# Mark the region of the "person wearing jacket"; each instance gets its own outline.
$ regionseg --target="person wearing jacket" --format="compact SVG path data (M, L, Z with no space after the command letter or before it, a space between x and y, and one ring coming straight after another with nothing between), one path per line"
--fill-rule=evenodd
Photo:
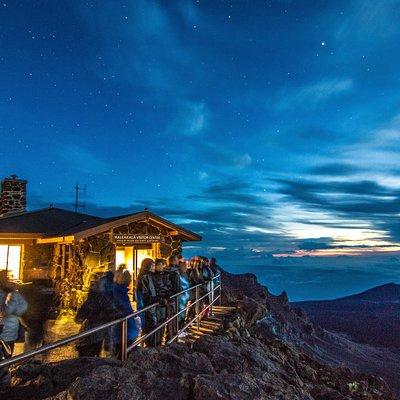
M166 271L170 273L171 275L170 280L171 278L173 294L178 293L182 291L181 281L179 276L181 271L179 263L179 257L175 255L176 256L170 256L168 259L168 265L166 269Z
M75 318L75 321L82 324L81 331L84 331L109 322L120 317L113 301L104 291L104 289L101 280L93 283L92 284L86 300L79 309ZM103 330L80 339L76 346L79 357L99 357L102 349L103 341L109 340L110 332L111 331Z
M128 270L124 270L120 273L115 275L114 282L115 283L113 292L115 305L120 314L119 318L133 313L133 309L128 294L129 286L132 280L131 274ZM132 317L127 320L127 346L131 345L139 335L139 328L136 320ZM121 349L121 345L122 333L121 324L118 324L114 330L114 348L116 357L120 359L122 358Z
M20 317L28 310L28 304L18 290L16 285L8 279L6 270L1 270L0 273L0 339L4 341L9 347L12 355L14 348L15 341L17 340L20 326Z
M152 276L155 270L155 264L153 260L149 258L147 258L142 261L140 270L137 279L137 285L135 294L137 306L137 310L140 310L148 306L157 302L156 290L154 285ZM153 329L154 329L157 323L157 313L156 308L151 308L151 309L140 314L142 333L144 335L148 333ZM145 340L147 347L154 346L154 335Z
M99 283L99 290L106 296L111 300L113 299L114 277L114 272L112 271L108 271L100 278Z
M190 259L189 266L187 273L189 279L189 283L190 287L193 287L201 283L202 283L202 278L199 271L200 261L198 256L195 256ZM194 303L196 299L196 293L199 289L192 289L190 292L189 300L192 304L188 311L188 318L192 318L195 316L197 307L200 311L202 308L202 301L196 306Z
M215 257L211 257L210 260L209 266L215 278L220 272L220 267L217 263L217 261Z
M181 269L179 262L182 256L175 255L171 255L168 259L168 266L165 270L170 274L170 278L172 285L172 295L179 293L183 290L182 284ZM168 318L172 316L177 313L179 308L181 294L178 298L168 304L167 311L168 311L167 316ZM176 321L172 321L168 326L167 333L167 340L173 337L177 334L177 325ZM176 300L179 302L176 305ZM180 317L177 318L180 320Z
M168 272L165 267L165 261L162 259L156 259L155 264L155 271L152 275L153 282L155 287L157 300L160 304L157 308L157 323L158 325L165 321L170 314L171 316L171 304L168 299L175 293L173 281L171 278L175 272ZM154 336L154 345L157 346L161 345L163 337L164 337L165 329L159 329ZM175 321L171 321L167 329L168 333L167 337L170 337L173 329L170 325L175 324L176 325Z
M210 292L211 288L211 283L213 278L213 274L212 271L209 266L209 261L207 257L200 257L201 260L199 270L201 277L202 282L203 284L201 287L201 294L204 295L209 292ZM203 312L203 317L206 318L209 316L209 305L211 302L211 294L209 294L204 300L205 306L206 304L206 309L204 313Z
M181 258L180 263L180 279L182 290L182 292L190 288L189 277L187 273L187 265L185 260ZM186 307L189 301L190 293L188 290L179 296L179 311L183 311ZM184 327L186 320L187 310L179 314L179 329L182 329ZM182 332L180 336L185 337L187 333Z

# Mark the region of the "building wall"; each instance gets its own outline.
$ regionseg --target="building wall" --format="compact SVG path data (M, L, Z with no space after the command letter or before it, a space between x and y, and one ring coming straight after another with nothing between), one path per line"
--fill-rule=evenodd
M116 250L115 245L112 241L112 234L158 234L164 237L164 243L160 243L160 250L162 258L166 258L172 254L177 254L181 252L181 240L179 236L172 236L166 228L144 222L137 222L114 228L114 231L109 231L83 239L78 243L70 245L68 253L68 261L67 266L62 267L61 247L54 250L54 261L52 270L50 274L55 281L56 294L58 295L58 308L70 311L78 309L86 299L88 291L92 282L96 280L107 271L115 269L115 256ZM58 276L60 270L63 272Z
M54 245L50 244L36 244L34 240L28 239L0 239L0 244L11 245L17 245L21 246L20 278L24 282L29 282L36 279L49 279L49 271L52 265L53 249Z
M22 281L27 282L39 279L49 279L49 272L52 266L54 246L53 244L46 244L26 243L23 248L22 260L23 260L21 269L22 273Z

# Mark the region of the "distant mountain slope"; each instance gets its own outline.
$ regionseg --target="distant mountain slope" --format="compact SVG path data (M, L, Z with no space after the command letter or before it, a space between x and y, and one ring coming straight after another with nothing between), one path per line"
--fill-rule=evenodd
M400 302L400 284L389 283L369 289L360 293L344 297L337 299L343 301L367 301L390 302Z
M326 329L349 334L357 341L377 346L396 347L400 348L400 285L391 283L373 288L357 294L340 298L335 300L297 302L290 304L294 307L299 307L306 311L312 322Z

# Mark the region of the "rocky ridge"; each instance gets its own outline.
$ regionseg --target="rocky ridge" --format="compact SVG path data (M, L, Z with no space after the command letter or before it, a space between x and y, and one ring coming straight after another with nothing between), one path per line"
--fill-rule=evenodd
M342 400L357 399L370 400L374 399L391 400L396 398L383 380L360 372L353 372L347 367L334 368L316 360L311 353L313 340L324 334L323 330L316 329L302 312L292 310L288 304L286 295L274 296L259 284L253 274L238 275L223 274L224 287L223 302L237 306L237 311L225 320L219 334L213 336L205 335L192 344L174 344L168 347L144 349L140 348L130 354L129 360L125 363L102 359L77 359L51 364L32 363L17 370L13 378L13 387L6 395L8 399L96 400L108 399L125 400L129 399L198 400L230 399L234 400L255 399L288 400Z

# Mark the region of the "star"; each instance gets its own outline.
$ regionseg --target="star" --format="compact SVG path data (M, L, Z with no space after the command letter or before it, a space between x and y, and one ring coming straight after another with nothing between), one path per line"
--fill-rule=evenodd
M321 41L321 46L325 46L326 43L323 41L322 43Z

